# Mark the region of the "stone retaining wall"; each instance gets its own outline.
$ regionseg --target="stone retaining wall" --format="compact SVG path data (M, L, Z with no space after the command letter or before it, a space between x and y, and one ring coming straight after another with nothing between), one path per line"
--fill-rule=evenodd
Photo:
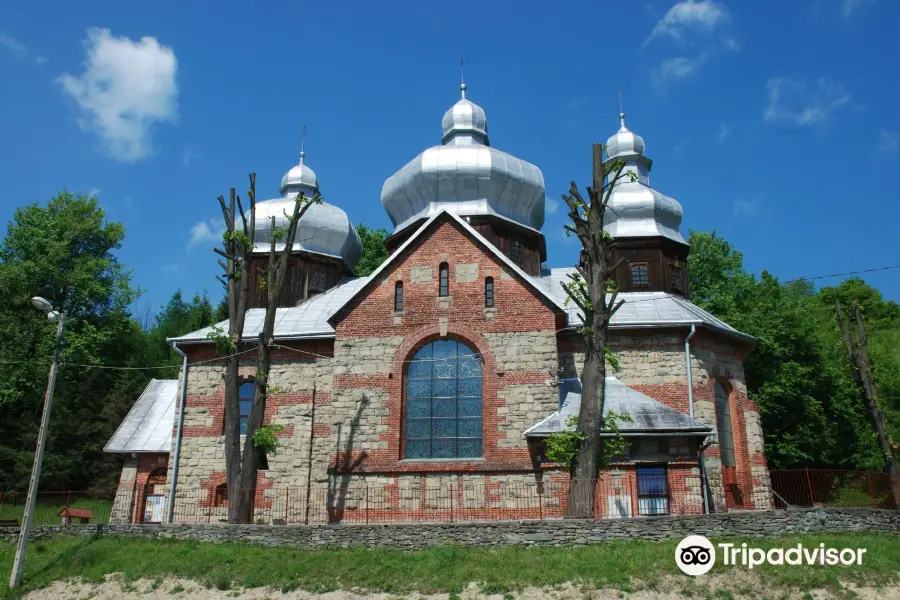
M766 512L748 512L690 516L594 521L572 520L487 522L450 524L272 526L244 525L100 525L46 526L33 528L31 539L43 539L59 535L121 535L151 539L164 538L221 543L235 541L266 545L314 548L360 546L378 546L410 550L445 544L469 546L499 546L516 545L571 546L621 539L642 539L649 540L680 539L691 533L711 536L772 537L788 533L803 533L876 531L896 535L900 534L900 510L848 509L800 509ZM5 528L0 531L0 542L15 543L19 528Z

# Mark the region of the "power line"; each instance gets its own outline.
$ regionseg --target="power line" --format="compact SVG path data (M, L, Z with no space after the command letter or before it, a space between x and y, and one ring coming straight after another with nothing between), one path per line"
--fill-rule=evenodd
M882 271L900 268L900 265L891 265L893 266L888 266L841 273L811 277L801 277L781 282L785 284L800 281L806 281L853 275Z

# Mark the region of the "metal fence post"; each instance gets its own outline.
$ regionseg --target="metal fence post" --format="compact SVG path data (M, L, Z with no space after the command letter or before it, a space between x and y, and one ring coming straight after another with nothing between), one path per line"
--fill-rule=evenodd
M453 509L454 491L454 487L452 483L450 485L450 523L454 523Z
M867 475L868 473L868 478L871 498L872 500L872 505L876 507L876 500L874 492L874 488L872 478L872 472L868 470Z
M806 479L807 481L810 498L810 504L811 506L815 504L814 495L809 472L809 468L805 468Z
M366 485L365 490L365 520L366 524L369 524L369 487L370 486Z
M213 500L214 488L210 488L209 492L208 511L208 523L211 523L211 516L213 505Z

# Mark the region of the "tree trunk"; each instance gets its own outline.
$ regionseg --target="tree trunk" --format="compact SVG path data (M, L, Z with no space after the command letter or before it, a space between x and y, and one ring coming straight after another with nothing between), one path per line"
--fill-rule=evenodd
M836 311L838 324L847 349L853 375L863 394L869 415L885 459L885 470L889 477L895 504L900 508L900 466L897 461L887 433L884 414L879 408L877 400L877 391L868 354L866 332L857 301L852 302L856 329L845 321L840 301L836 299Z

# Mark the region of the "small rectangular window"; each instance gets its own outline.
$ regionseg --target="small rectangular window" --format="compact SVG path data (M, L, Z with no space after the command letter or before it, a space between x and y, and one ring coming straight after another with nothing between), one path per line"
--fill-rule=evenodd
M395 285L394 311L401 312L403 309L403 283L399 280Z
M681 293L684 291L684 282L683 267L676 265L670 265L671 286L673 291Z
M666 466L647 466L636 468L638 491L638 506L640 515L665 515L669 513L669 507Z
M243 435L247 434L249 417L253 404L255 385L254 381L246 381L239 386L240 434Z
M449 267L447 263L441 263L439 269L439 295L443 297L449 296Z
M631 282L633 286L649 286L649 276L647 263L630 263L631 277Z
M325 291L326 285L326 273L322 269L313 267L310 271L309 278L309 284L308 289L310 294L315 293L321 293Z
M510 241L510 258L517 266L522 267L524 260L524 246L522 240L518 238L512 238Z
M489 308L494 307L494 281L492 277L487 277L485 281L485 306Z

